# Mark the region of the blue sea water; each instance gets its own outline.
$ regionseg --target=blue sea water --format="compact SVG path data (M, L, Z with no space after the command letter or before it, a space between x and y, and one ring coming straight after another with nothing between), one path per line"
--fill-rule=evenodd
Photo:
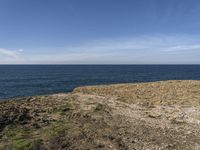
M184 79L200 80L200 65L0 65L0 99L5 99L15 97L38 95L49 94L63 92L70 92L75 88L80 86L91 85L107 84L120 83L128 83L145 82L165 80L186 80Z

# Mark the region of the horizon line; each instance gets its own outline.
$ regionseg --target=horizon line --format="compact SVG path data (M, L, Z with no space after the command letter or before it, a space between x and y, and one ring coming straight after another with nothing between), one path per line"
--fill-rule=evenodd
M114 64L116 63L112 64L99 64L101 63L95 64L96 63L92 64L0 64L0 66L5 65L200 65L199 63L195 64L191 64L187 63L183 64L185 63L181 64L183 63L172 64L168 63L155 64L151 63L153 64L130 64L132 63L128 64L129 63L125 64Z

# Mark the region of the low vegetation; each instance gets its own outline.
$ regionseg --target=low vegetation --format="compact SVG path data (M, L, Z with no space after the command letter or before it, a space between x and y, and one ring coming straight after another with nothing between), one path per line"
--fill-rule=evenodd
M200 149L200 81L164 81L160 82L133 84L122 84L82 87L75 89L72 93L30 97L8 100L0 102L0 149L9 150L15 149L20 150L45 150L64 149L99 149L112 150L117 149L121 150L136 149L140 150L143 149L174 149L183 150Z

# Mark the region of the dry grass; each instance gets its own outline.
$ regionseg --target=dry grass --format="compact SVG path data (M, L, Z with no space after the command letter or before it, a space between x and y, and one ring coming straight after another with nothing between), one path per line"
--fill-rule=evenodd
M168 81L152 82L148 83L132 84L120 84L110 85L94 86L80 87L75 89L74 92L80 92L86 94L102 95L105 96L118 97L118 100L121 101L126 102L130 104L151 105L180 105L195 106L199 106L200 104L200 81L188 80L184 80L186 81Z

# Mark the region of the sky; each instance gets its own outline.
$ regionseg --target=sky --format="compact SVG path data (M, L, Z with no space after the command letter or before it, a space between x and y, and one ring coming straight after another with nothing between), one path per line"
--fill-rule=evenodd
M0 0L0 64L200 64L200 0Z

